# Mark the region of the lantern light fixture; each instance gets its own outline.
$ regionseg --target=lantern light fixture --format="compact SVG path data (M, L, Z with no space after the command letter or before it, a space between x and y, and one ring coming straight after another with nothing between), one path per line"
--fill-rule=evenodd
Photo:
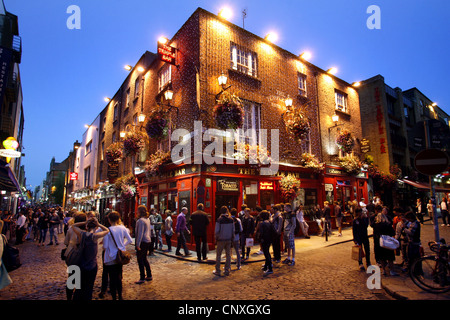
M170 101L171 100L173 99L173 91L169 89L167 89L164 93L165 99Z
M226 85L227 81L227 77L223 72L218 78L219 85L224 86Z

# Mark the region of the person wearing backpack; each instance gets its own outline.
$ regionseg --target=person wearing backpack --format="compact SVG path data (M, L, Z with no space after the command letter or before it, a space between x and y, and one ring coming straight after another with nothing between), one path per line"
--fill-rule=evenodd
M240 244L240 239L242 231L242 225L241 220L237 217L238 213L236 208L232 208L230 212L232 218L234 222L235 230L235 235L232 244L233 248L234 247L236 254L236 262L237 270L241 270L241 265Z
M81 260L78 265L81 272L81 288L77 288L73 296L73 300L92 300L93 289L98 268L97 262L98 244L98 240L106 236L109 232L108 228L100 224L96 218L91 218L83 222L75 223L72 226L73 230L80 240L83 245L82 250ZM85 230L80 228L85 225ZM102 231L96 231L99 227Z

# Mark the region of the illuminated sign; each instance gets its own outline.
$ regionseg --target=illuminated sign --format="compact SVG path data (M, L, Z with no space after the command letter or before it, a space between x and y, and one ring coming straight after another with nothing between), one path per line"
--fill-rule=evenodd
M70 180L78 180L78 173L74 172L70 172L69 176L70 178Z
M273 184L273 182L260 182L260 190L272 190L274 189Z
M176 48L170 46L162 43L158 42L157 48L158 58L163 61L173 65L176 65Z
M21 152L15 150L19 147L19 144L15 138L13 137L8 137L7 139L3 141L3 145L5 149L0 149L0 156L8 158L7 159L7 163L9 163L12 157L13 158L17 158L21 156Z

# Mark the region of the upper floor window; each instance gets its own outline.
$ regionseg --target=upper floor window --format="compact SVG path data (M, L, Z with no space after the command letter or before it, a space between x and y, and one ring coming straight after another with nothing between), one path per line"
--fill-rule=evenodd
M163 90L167 84L171 82L171 71L172 69L170 64L166 64L158 73L158 88L160 93Z
M261 105L250 101L243 100L243 105L245 113L244 116L244 120L242 130L240 130L240 134L239 138L240 142L248 143L251 145L255 145L259 143L259 136L261 117Z
M298 73L298 85L299 95L306 97L307 96L306 85L306 75L302 73Z
M135 81L134 95L136 98L139 94L140 86L140 77L138 76Z
M84 187L86 187L90 186L90 166L88 166L88 167L84 169Z
M92 140L88 142L85 147L85 155L88 155L92 150Z
M231 68L238 71L251 76L257 77L257 54L232 42L231 41L230 50Z
M348 113L347 98L347 94L337 90L335 90L335 109L343 112Z

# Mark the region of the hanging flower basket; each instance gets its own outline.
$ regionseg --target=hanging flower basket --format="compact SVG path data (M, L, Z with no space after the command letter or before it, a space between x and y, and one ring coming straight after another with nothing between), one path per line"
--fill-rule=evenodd
M352 135L349 130L343 129L337 137L336 139L336 143L339 148L340 149L344 152L346 153L350 153L353 149L355 143Z
M320 162L314 154L308 153L303 153L300 158L300 163L303 167L312 169L317 172L324 170L325 164Z
M303 114L299 113L291 115L288 119L287 119L285 124L286 126L287 131L294 136L295 140L299 142L308 138L308 135L310 131L310 125L309 121Z
M223 97L214 108L213 112L215 121L218 128L222 130L231 129L235 130L241 128L243 124L244 120L244 109L240 100L240 99L233 95L224 92L222 95Z
M147 177L151 177L160 176L163 172L164 168L163 166L171 161L171 152L165 152L157 151L157 152L151 155L150 156L148 160L146 165L145 170Z
M248 161L250 165L251 164L261 165L262 164L268 164L271 160L269 151L265 147L258 145L251 145L247 143L236 143L234 148L236 152L231 156L235 159Z
M118 142L115 142L108 147L105 152L105 156L106 160L108 163L112 163L118 161L122 157L123 153L123 147L122 143Z
M291 175L286 175L288 176L284 176L280 181L280 184L281 196L284 202L290 202L296 198L298 190L300 189L300 180L297 178Z
M169 123L166 117L166 113L163 111L157 111L153 112L148 121L145 128L147 133L150 138L160 140L167 136L169 131L168 124Z
M116 191L120 193L120 196L124 199L129 199L133 197L136 193L137 188L136 187L136 180L135 176L131 173L129 174L121 177L117 179L114 185Z
M144 133L139 131L130 131L132 132L127 132L125 137L123 141L123 150L124 156L134 155L139 152L144 148L145 148L146 142L146 138Z
M339 164L345 171L346 172L350 174L359 174L361 170L362 165L358 158L351 156L348 155L343 157L338 158L337 162L339 163Z

